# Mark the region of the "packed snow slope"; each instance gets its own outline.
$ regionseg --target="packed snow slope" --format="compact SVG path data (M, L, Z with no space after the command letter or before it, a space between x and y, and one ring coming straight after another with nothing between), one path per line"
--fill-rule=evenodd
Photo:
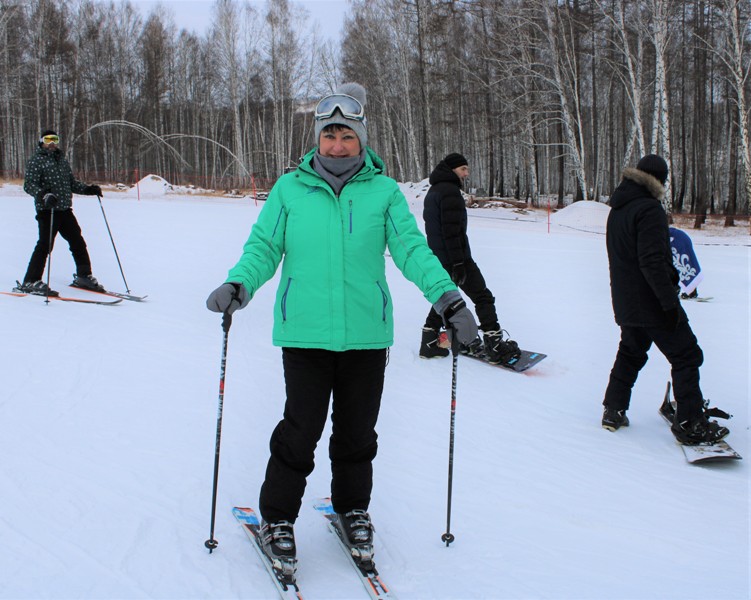
M612 318L604 234L607 206L580 202L547 218L546 213L495 209L471 209L469 223L473 253L497 299L501 324L524 348L549 354L539 366L523 376L459 357L451 547L445 545L452 360L418 358L420 331L429 305L389 260L388 275L395 306L396 336L386 374L371 513L377 529L376 561L384 578L401 599L747 599L749 595L749 237L743 228L720 236L690 231L706 278L699 291L714 301L684 305L705 354L701 386L712 403L734 414L729 441L746 459L712 466L689 466L657 410L670 375L667 361L654 349L634 389L629 428L612 433L600 428L601 402L620 334ZM271 344L272 305L277 281L268 282L245 310L236 313L229 336L214 554L203 546L209 534L222 339L221 316L207 311L203 302L235 262L261 207L250 199L208 197L162 189L155 195L106 191L103 203L130 291L148 295L147 302L104 307L0 296L1 424L0 599L273 599L275 590L230 510L233 505L256 505L267 459L269 435L283 413L284 389L280 350ZM364 592L311 502L330 492L326 431L296 526L300 585L308 599L364 598ZM32 201L17 184L0 187L2 220L0 280L7 291L23 276L37 233ZM111 290L126 290L96 197L75 197L75 209L91 252L95 276ZM59 237L52 259L51 286L68 295L88 294L68 287L74 267L66 244ZM419 222L424 184L403 186Z

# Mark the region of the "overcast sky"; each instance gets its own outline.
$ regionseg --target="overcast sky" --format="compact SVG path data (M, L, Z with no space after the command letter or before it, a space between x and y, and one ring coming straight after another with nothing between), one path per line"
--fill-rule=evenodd
M156 5L161 4L170 10L173 15L178 28L203 33L211 21L213 0L131 0L132 4L139 9L140 13L145 17ZM309 11L313 19L317 20L320 26L318 29L321 34L335 40L339 39L347 4L346 0L293 0L294 4L302 5ZM266 0L250 0L252 4L263 10Z

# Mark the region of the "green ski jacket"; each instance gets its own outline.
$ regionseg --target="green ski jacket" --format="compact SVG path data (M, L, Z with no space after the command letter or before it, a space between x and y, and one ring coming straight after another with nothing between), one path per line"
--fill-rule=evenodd
M298 169L281 177L274 186L252 229L239 262L229 271L227 282L242 283L252 297L260 287L274 275L281 261L282 270L274 308L273 342L275 346L325 349L335 351L390 347L393 343L392 299L386 279L385 252L387 247L395 264L408 280L416 285L432 305L442 294L457 288L430 249L395 181L384 175L382 160L368 147L363 168L348 181L337 198L330 187L313 169L311 162L316 149L309 151Z

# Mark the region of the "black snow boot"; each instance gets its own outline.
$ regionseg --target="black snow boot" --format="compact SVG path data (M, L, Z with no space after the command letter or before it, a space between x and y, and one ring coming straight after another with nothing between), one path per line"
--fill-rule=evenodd
M450 346L446 332L439 332L431 328L423 327L421 343L419 354L420 358L428 358L445 357L449 355L448 347Z
M13 291L29 294L50 297L59 296L59 292L50 289L46 283L40 280L33 282L25 282L22 284L16 281L16 286Z
M515 341L509 339L503 340L503 329L496 331L490 331L484 332L484 348L487 361L492 364L507 364L520 356L521 352L518 345Z
M610 431L616 431L621 427L625 427L629 426L629 420L626 414L625 408L620 410L606 406L604 410L602 421L602 427Z
M106 290L91 274L87 275L82 275L74 274L74 279L71 285L77 287L93 291L102 292Z
M715 421L710 421L707 417L705 413L700 413L699 416L679 422L675 421L671 428L672 433L681 444L688 445L713 444L725 438L729 433L729 429L720 425Z

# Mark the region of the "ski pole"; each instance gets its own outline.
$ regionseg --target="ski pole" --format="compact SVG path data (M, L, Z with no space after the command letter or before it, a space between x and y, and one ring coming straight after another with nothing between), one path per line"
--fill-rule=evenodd
M226 364L228 340L228 334L232 321L232 317L230 313L224 311L222 320L223 336L223 343L221 361L216 436L214 466L210 533L210 537L205 543L206 548L208 548L210 554L217 547L218 543L214 538L216 508L218 481L221 435Z
M452 498L453 472L454 441L455 433L456 395L458 363L458 357L459 343L457 339L456 330L454 329L451 336L452 368L451 403L450 432L448 470L448 486L447 509L447 526L446 531L441 538L445 543L447 547L455 540L454 535L450 533Z
M106 226L116 257L118 264L126 289L126 293L130 293L129 287L125 278L121 263L114 241L108 222L101 200L101 196L97 195L101 211L103 215Z
M54 236L54 213L55 211L54 206L50 206L51 217L50 220L50 229L48 251L47 283L48 295L50 288L51 264L53 242ZM49 295L45 297L45 303L49 305Z

